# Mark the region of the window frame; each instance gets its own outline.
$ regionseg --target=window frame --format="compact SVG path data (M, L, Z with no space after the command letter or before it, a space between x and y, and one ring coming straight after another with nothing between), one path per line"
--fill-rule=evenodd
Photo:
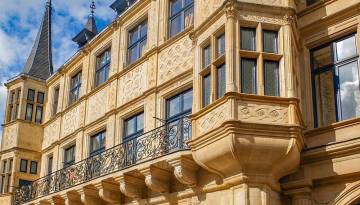
M274 96L279 97L280 95L280 65L279 61L269 60L264 60L263 65L263 74L264 90L264 95L267 96ZM277 73L278 77L277 82L277 91L276 89L277 95L270 95L266 93L266 89L267 85L266 80L266 63L276 63L277 65Z
M257 29L252 27L241 26L240 29L240 50L247 51L256 51L257 49L257 42L256 44L257 38ZM253 43L254 48L253 50L245 49L244 50L243 43L242 39L243 39L242 35L242 31L245 31L243 30L252 31L254 34L253 38L254 36Z
M53 171L52 172L53 168L53 158L54 160L53 155L49 155L47 158L47 174L50 175ZM50 162L51 160L51 164Z
M191 26L190 24L188 27L185 26L185 12L192 9L192 13L193 17L192 26L194 23L194 12L195 14L194 5L194 0L191 1L193 2L187 5L185 4L186 0L169 0L169 4L168 21L168 37L171 38L176 36L186 30L186 28L187 28ZM178 17L179 15L181 20L180 30L179 32L172 34L171 32L172 26L171 22ZM172 14L172 10L171 10L173 2L175 2L176 1L181 1L181 9L177 12L174 14Z
M123 123L124 128L123 131L123 142L127 142L132 140L135 139L140 136L144 133L145 119L145 114L142 110L142 112L138 112L138 113L131 116L125 119ZM134 129L135 127L135 132L131 134L128 134L127 131L127 123L135 118ZM138 117L140 116L143 115L143 129L139 130L138 129Z
M241 88L240 93L252 95L258 95L258 83L257 79L258 71L258 64L257 59L253 58L249 58L243 57L240 60L240 80ZM253 77L254 85L253 89L254 93L252 93L244 92L243 70L243 60L246 60L255 62L254 66L254 70Z
M66 168L71 166L75 164L76 158L76 144L74 144L69 146L65 148L64 147L64 152L63 167ZM74 149L73 152L74 154L73 155L74 157L72 158L75 158L69 161L65 161L68 159L66 159L66 155L67 151L72 150L70 149Z
M96 57L95 73L94 86L95 88L100 86L105 83L109 79L109 75L111 64L111 49L110 47L106 49L98 55ZM105 56L108 51L110 57L108 62L101 66L101 63L99 63L99 60L103 58L101 57L105 57ZM97 78L98 74L103 73L101 72L105 72L106 76L105 78L107 78L102 82L101 83L100 78L101 77ZM100 74L99 76L101 76Z
M30 174L35 174L36 175L38 171L38 162L35 161L31 161L30 164ZM33 166L35 163L35 172L33 172L34 170L33 171Z
M60 87L58 86L54 88L53 100L52 109L52 116L55 116L57 114L58 110L59 97L60 93Z
M279 54L279 32L280 31L276 30L263 29L262 32L262 50L264 53ZM275 50L274 52L270 52L265 50L265 33L271 33L276 34L276 38L275 39L276 41L275 46Z
M75 74L71 76L70 81L69 98L69 105L70 105L78 101L80 97L81 92L82 80L82 69ZM75 91L77 93L76 98L74 98L75 94L74 96ZM75 79L78 78L78 81L74 80L73 82L73 79ZM74 84L74 81L79 83L75 84Z
M339 38L314 48L310 49L310 61L311 71L312 93L313 109L314 127L319 129L319 119L317 105L318 97L316 93L316 86L315 77L327 72L331 71L333 80L332 82L334 87L334 91L335 119L336 121L332 123L334 123L346 120L348 119L343 119L339 110L341 110L341 105L339 93L340 86L338 81L339 73L339 67L345 65L355 62L359 63L358 64L358 78L360 81L360 66L359 57L360 55L357 47L359 43L357 39L359 34L355 32L345 36ZM352 37L354 37L356 45L355 44L356 51L356 55L351 56L341 60L337 60L338 58L336 44L341 41ZM314 61L314 52L323 48L327 47L330 46L331 52L332 63L321 67L315 68Z
M28 167L28 160L24 159L20 159L20 161L19 172L23 173L27 173ZM27 170L23 170L22 167L22 163L25 162L25 169Z
M127 65L130 65L136 62L136 61L144 56L144 52L141 52L141 47L140 45L145 42L145 49L147 45L148 29L148 20L147 18L143 20L129 31L128 34L127 45L128 43L127 50ZM138 54L137 58L132 61L130 59L130 50L136 48L134 47L138 47L137 50L137 54ZM130 34L134 32L137 32L137 39L134 43L130 44ZM141 35L141 30L146 24L146 36L145 34L142 38Z
M189 88L171 97L166 99L165 106L165 111L166 123L168 124L188 115L191 114L192 110L192 105L190 109L184 110L184 97L186 93L191 92L193 93L193 88ZM169 116L170 106L170 101L175 99L178 97L180 97L180 112L172 116ZM192 93L192 100L194 95Z
M89 151L89 156L92 157L97 155L103 152L104 150L105 152L106 144L106 130L103 130L91 136L90 137L90 141L89 146L90 144ZM93 139L99 138L97 137L102 137L104 138L104 142L103 146L95 150L92 150L93 146Z

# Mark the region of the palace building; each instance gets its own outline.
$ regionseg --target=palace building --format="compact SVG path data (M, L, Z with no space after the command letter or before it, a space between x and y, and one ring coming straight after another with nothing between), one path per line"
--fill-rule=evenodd
M360 67L359 63L360 43L360 0L116 0L110 5L117 17L103 30L98 32L94 12L90 15L83 29L72 39L79 47L78 51L59 68L52 68L52 3L48 0L38 34L31 52L21 73L5 82L8 91L0 157L0 205L118 205L122 204L189 205L360 205Z

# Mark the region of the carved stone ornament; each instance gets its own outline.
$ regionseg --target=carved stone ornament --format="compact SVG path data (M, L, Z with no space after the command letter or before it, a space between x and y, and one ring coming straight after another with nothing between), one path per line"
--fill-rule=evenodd
M236 7L235 9L236 1L234 0L227 0L225 3L225 5L224 10L227 18L235 18L236 14Z
M115 203L119 203L121 200L121 194L119 185L115 183L105 182L104 181L94 186L99 190L99 197L103 200L111 204Z
M167 171L153 166L140 171L145 177L145 185L153 191L159 193L164 193L169 192L169 183L170 173Z
M144 181L141 179L133 176L125 175L120 178L120 189L123 194L128 197L134 199L141 199L142 197L143 189L144 185Z
M199 167L191 158L181 157L182 158L171 160L173 161L169 161L170 165L174 168L174 174L177 180L181 183L190 187L195 187L197 183L197 171Z

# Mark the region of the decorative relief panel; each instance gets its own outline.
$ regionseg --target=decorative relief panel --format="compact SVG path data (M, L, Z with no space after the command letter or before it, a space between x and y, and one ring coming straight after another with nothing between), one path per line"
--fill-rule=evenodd
M49 146L57 140L58 140L60 129L60 118L58 118L58 119L48 125L44 128L44 136L42 146L43 149L47 148Z
M99 118L104 116L107 110L106 100L108 99L108 93L109 87L106 87L101 90L89 98L88 103L87 115L86 120L86 124L88 124L98 119Z
M228 102L216 108L200 118L197 122L197 126L196 126L199 132L199 135L203 134L212 130L220 126L224 122L228 119L230 118L229 113L231 113L230 106L229 102Z
M13 124L13 125L5 127L3 137L4 137L3 142L2 149L4 150L9 149L15 146L16 146L16 141L18 130L18 126L17 124Z
M70 134L80 127L80 112L81 106L79 105L72 109L63 116L63 121L62 126L63 124L62 133L62 137L64 137Z
M120 80L120 87L119 91L120 99L120 103L121 105L126 103L133 99L142 95L145 91L147 87L147 79L146 81L148 63L144 61L144 63L140 65L131 71L122 76Z
M159 85L192 68L194 61L194 54L193 56L194 47L191 40L187 35L185 37L176 42L175 44L163 50L159 55Z
M255 121L259 123L288 123L288 106L259 104L247 102L239 102L238 107L238 118L239 120L250 121Z
M275 17L277 16L265 16L264 14L254 15L254 13L244 11L240 11L242 12L239 12L239 19L243 20L244 21L249 21L265 23L273 24L284 25L288 23L289 21L288 17L284 16L280 17L282 16Z

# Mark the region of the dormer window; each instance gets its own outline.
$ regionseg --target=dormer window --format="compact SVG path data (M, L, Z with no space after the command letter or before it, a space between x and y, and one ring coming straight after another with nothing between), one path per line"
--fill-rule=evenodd
M111 58L111 51L112 50L108 49L105 51L97 57L96 63L95 78L95 87L97 87L107 81L109 74Z

